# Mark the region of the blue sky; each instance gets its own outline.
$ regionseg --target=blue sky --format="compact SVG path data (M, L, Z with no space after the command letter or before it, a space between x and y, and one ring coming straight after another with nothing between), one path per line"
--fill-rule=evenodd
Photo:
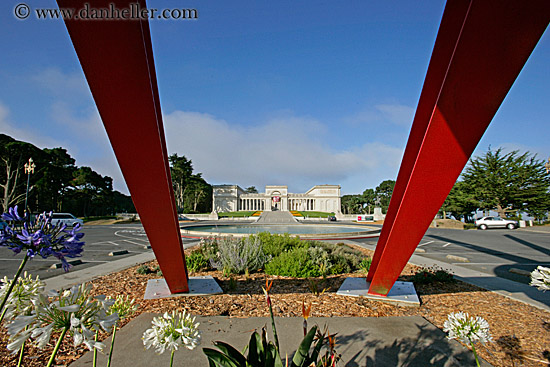
M315 184L341 184L343 193L358 193L377 186L383 180L396 178L444 7L444 1L300 1L218 1L208 0L179 2L150 0L147 7L160 9L177 7L194 8L199 12L198 20L154 20L150 22L157 74L169 153L185 155L211 184L232 183L245 187L253 185L262 191L265 184L288 184L290 192L304 192ZM0 132L42 147L66 147L79 166L87 165L104 175L113 176L115 188L128 193L64 24L61 20L15 19L14 11L17 1L1 1L0 6L0 27L2 31L0 66ZM550 155L549 132L550 40L548 30L539 43L478 146L476 154L486 151L488 147L527 150L546 160ZM31 8L55 8L55 1L27 1Z

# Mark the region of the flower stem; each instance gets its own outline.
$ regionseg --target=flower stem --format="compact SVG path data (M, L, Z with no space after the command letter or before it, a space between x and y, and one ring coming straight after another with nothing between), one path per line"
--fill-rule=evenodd
M47 367L51 367L55 359L55 355L56 355L64 338L66 334L69 329L70 328L66 327L62 330L62 332L55 346L47 365Z
M28 259L28 255L26 253L25 256L21 263L17 272L6 293L2 302L0 306L0 310L3 310L8 298L12 291ZM2 321L5 314L5 312L3 312L1 317L0 322Z
M93 354L93 367L96 367L97 363L97 348L94 347ZM95 341L97 342L98 338L99 330L96 330L96 332L94 340Z
M25 343L24 341L21 347L18 361L17 367L20 367L23 359Z
M4 318L8 308L6 307L2 312L2 313L0 317L0 324L1 324Z
M112 337L111 346L108 358L107 367L110 367L112 356L114 347L115 335L116 337L117 324L115 323L113 332Z
M171 353L170 366L171 367L173 366L173 362L174 354L175 350L173 349Z
M471 345L472 349L475 359L477 367L480 367L480 363L479 362L477 353L473 342L471 342Z

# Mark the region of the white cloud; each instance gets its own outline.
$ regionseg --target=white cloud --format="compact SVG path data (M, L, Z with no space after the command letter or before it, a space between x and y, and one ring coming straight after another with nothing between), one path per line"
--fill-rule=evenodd
M345 122L357 125L360 124L377 125L381 124L386 126L391 125L395 125L401 127L408 127L412 125L415 109L409 106L398 104L380 104L371 106L351 116L344 119Z
M37 134L31 129L21 129L17 127L17 124L10 120L10 112L9 108L0 101L0 133L8 135L15 139L23 141L28 142L38 147L42 148L55 146L59 146L59 142L55 139L50 137Z
M85 79L83 73L65 73L56 68L47 68L31 76L31 80L37 84L40 87L46 90L57 97L82 97L82 96L90 93Z
M363 191L374 177L391 172L389 179L395 176L402 153L400 149L379 143L367 143L361 146L342 149L334 149L327 138L331 133L328 127L315 120L293 117L273 119L254 127L247 127L232 125L211 115L194 112L176 111L164 117L169 154L183 155L192 160L196 171L202 172L207 181L213 184L232 183L244 186L253 185L260 189L267 184L288 184L291 191L302 192L317 184L339 184L347 182L349 188L343 187L344 191ZM376 186L382 179L371 185Z
M383 118L397 125L404 126L411 126L413 119L415 110L411 107L405 105L395 104L381 104L375 106L376 110L380 112Z

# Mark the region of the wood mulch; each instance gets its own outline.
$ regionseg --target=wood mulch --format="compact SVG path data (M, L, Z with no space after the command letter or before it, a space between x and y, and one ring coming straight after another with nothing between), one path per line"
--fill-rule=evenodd
M346 277L364 277L364 274L354 273L315 279L295 279L284 277L270 277L275 281L270 292L276 317L301 317L302 303L312 304L312 317L378 317L420 315L441 329L449 313L461 311L487 319L495 343L491 343L485 348L478 348L479 354L493 366L509 366L520 365L528 367L550 365L550 313L525 304L462 282L422 284L414 285L421 300L421 307L401 307L377 301L339 296L335 294ZM189 276L212 275L224 290L224 294L205 297L180 297L152 300L143 300L147 280L159 278L156 274L139 275L137 266L92 280L94 294L116 295L128 295L138 300L139 308L133 317L146 312L160 313L177 309L185 309L193 315L243 317L269 317L262 288L265 284L266 275L258 273L227 278L217 271L196 273ZM86 352L85 348L72 346L72 338L66 337L56 360L57 366L67 366ZM29 346L26 350L23 366L42 366L46 364L54 346L50 345L42 351ZM17 366L17 357L0 347L0 366ZM399 280L408 281L419 268L408 264ZM0 343L7 346L7 336L4 327L0 332ZM152 268L157 265L156 260L145 264ZM53 335L51 343L55 343L57 335ZM371 251L360 249L371 256ZM132 320L125 319L124 324ZM109 337L105 333L102 338Z

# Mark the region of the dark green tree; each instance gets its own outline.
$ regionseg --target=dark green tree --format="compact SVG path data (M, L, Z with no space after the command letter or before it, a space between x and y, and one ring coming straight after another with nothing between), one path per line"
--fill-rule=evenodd
M176 153L169 157L170 168L176 203L177 208L179 212L183 212L185 205L185 196L186 192L189 188L189 183L193 172L193 168L191 160L189 160L184 156L180 156Z
M501 148L494 151L489 150L483 155L472 159L462 175L462 180L476 199L478 208L482 210L495 210L503 219L509 213L530 212L540 217L550 210L548 206L548 196L550 185L550 177L544 166L544 162L528 152L521 154L516 151L504 154Z
M205 212L211 211L212 199L212 187L202 177L201 173L193 174L193 170L192 161L183 156L180 156L176 153L169 157L172 181L173 185L177 208L178 212L192 213Z
M396 182L393 180L385 180L378 185L375 190L376 199L380 201L380 205L384 213L386 213L390 202L392 193Z
M42 150L45 154L44 165L40 172L41 173L37 178L36 187L39 200L37 208L38 212L51 210L59 212L63 210L63 201L67 194L72 188L71 183L73 179L73 174L77 168L75 165L75 161L63 147L51 149L46 148Z
M354 195L346 195L342 196L341 200L342 214L363 214L363 201L361 195L356 194Z
M89 168L91 167L82 166L73 172L73 179L71 182L71 190L69 193L72 199L70 207L70 211L76 215L85 216L113 214L113 195L112 178L107 176L103 176Z
M366 214L371 214L372 209L374 206L376 201L376 197L375 190L371 188L369 188L364 191L361 196L363 208L366 208L367 210Z
M470 187L465 183L461 181L457 181L442 206L441 210L444 218L445 218L447 214L451 214L455 219L459 220L464 219L465 222L474 222L474 214L478 207L477 202Z
M43 152L38 148L32 144L16 140L4 134L0 134L0 198L2 205L1 207L2 211L7 211L9 207L24 203L25 199L27 182L27 176L24 170L24 166L31 157L39 168L35 173L30 176L29 195L29 203L33 202L37 199L30 200L34 192L34 186L38 171L42 165L43 157Z
M258 192L255 186L249 186L251 187L247 187L245 190L246 193L258 193Z

